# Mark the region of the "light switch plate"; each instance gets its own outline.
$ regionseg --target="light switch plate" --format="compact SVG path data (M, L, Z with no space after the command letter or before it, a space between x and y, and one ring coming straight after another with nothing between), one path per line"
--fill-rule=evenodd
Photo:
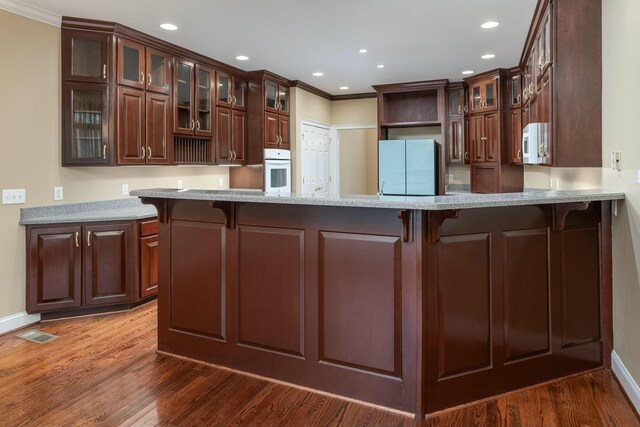
M55 201L59 201L63 200L63 187L54 187L54 199Z
M2 205L9 204L24 204L26 200L26 189L7 189L2 191Z
M177 181L177 188L179 189L183 189L183 180L179 179Z
M128 184L122 184L122 195L129 195L129 189Z
M611 168L616 171L621 171L621 151L612 151L611 154Z

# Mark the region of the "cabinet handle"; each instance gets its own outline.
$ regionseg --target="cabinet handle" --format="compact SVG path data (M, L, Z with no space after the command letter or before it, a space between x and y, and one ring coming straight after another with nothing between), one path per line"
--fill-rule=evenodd
M87 234L87 246L90 247L91 245L91 238L92 234L91 231L88 231Z
M79 232L75 232L75 247L79 247Z
M235 106L237 104L237 100L236 96L232 96L233 100L233 105Z
M143 159L145 159L146 152L144 147L142 148L142 152L141 159L145 160Z
M481 137L481 140L485 141L486 139L487 141L487 137Z
M149 147L147 148L148 154L148 159L151 160L152 156L152 151L151 147Z
M199 130L200 130L200 123L198 119L196 122L196 129Z
M106 160L107 158L106 153L107 149L107 145L105 145L107 144L103 145L103 154L102 158Z
M143 84L145 83L145 77L144 72L141 72L141 79L140 83Z
M105 79L107 78L107 65L105 64L103 64L102 73L102 78Z
M516 101L518 104L521 103L521 96L522 95L518 94L516 100Z
M517 157L518 160L522 159L521 158L521 150L518 150Z
M462 113L461 112L462 106L460 105L458 105L458 114Z
M529 93L532 94L533 94L535 89L535 85L532 81L532 83L530 83L529 88Z
M233 160L235 161L237 158L237 152L236 154L235 150L233 150Z
M191 130L194 130L195 124L194 120L191 120L190 127Z
M469 160L469 152L467 151L464 156L465 160Z
M468 113L469 110L468 105L465 105L464 108L464 112L467 113Z
M152 84L152 78L150 73L149 72L147 80L149 82L147 83L150 87Z

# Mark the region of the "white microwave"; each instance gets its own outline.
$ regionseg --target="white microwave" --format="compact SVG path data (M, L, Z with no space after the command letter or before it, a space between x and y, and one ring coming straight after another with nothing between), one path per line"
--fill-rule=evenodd
M522 156L524 164L539 164L543 162L543 158L545 155L547 139L547 123L530 123L523 129L522 140Z
M267 193L291 193L291 152L288 150L274 149L264 149L264 191Z

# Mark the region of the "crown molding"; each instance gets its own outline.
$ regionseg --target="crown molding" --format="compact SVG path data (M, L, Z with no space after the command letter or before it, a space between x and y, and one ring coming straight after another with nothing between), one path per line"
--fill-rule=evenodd
M0 9L47 24L60 28L61 24L61 16L43 9L15 0L0 0Z

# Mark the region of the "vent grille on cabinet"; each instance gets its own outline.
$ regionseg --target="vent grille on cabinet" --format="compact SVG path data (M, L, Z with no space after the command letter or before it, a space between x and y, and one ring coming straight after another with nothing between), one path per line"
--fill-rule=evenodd
M214 163L211 139L174 136L174 163L179 164L212 164Z

